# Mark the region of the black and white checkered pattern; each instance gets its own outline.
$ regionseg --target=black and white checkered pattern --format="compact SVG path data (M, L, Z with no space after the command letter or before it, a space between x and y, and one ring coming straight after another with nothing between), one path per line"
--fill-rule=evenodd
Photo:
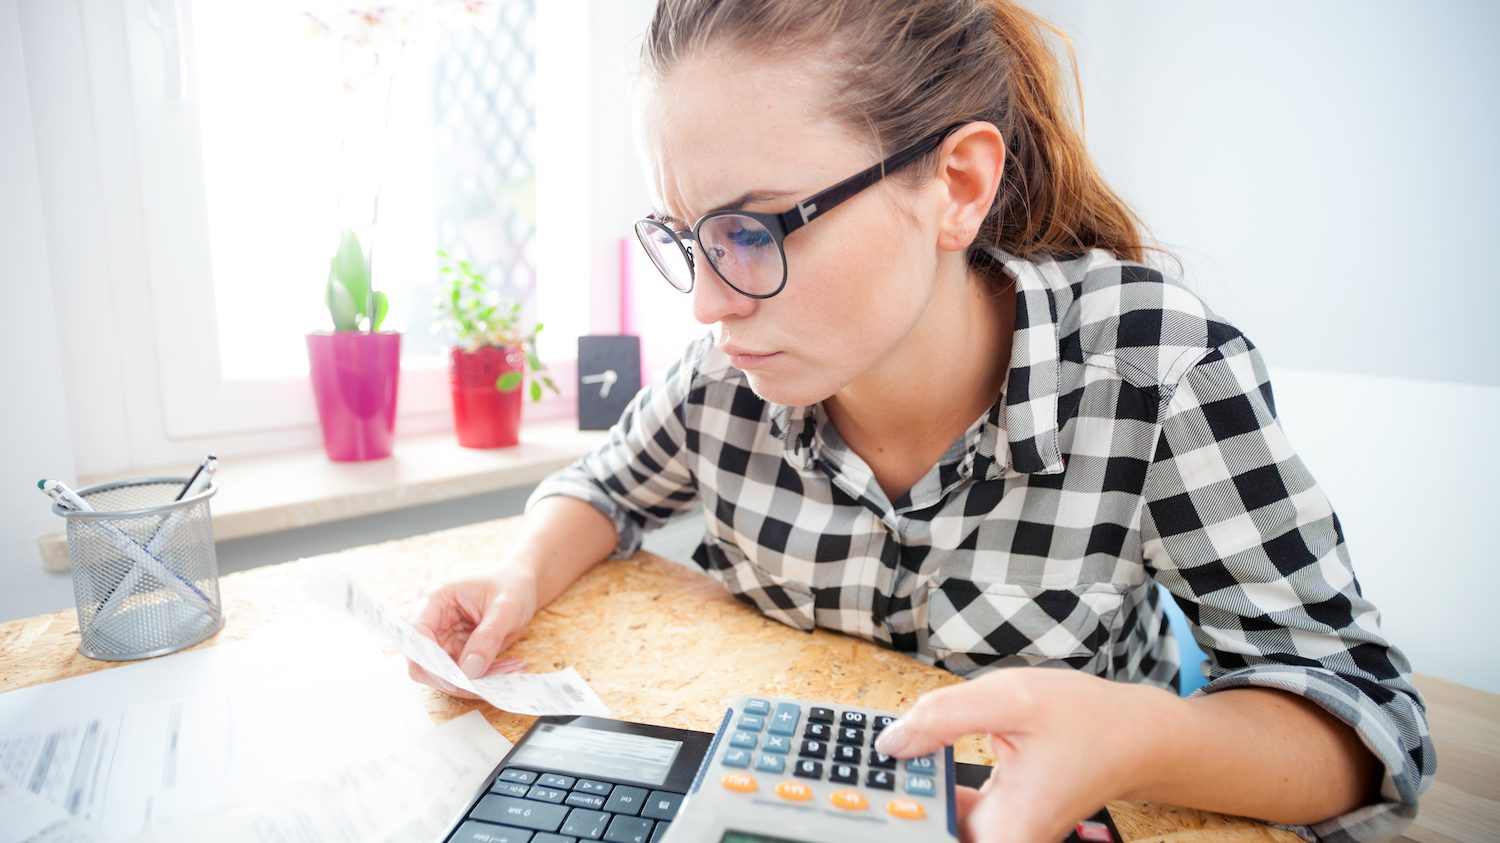
M1154 585L1161 582L1182 606L1208 656L1206 694L1242 685L1278 688L1310 698L1353 727L1386 767L1381 803L1297 832L1313 840L1384 839L1408 823L1436 765L1422 700L1411 684L1409 663L1379 632L1378 611L1361 595L1333 509L1288 442L1277 420L1264 363L1254 345L1188 291L1148 269L1096 251L1071 260L1032 262L994 253L1018 283L1017 329L1004 394L903 498L890 502L861 458L845 445L820 406L788 407L764 402L707 338L694 345L663 382L640 392L602 447L540 485L532 500L557 493L587 500L614 521L620 556L634 552L644 531L702 501L708 532L693 558L737 596L771 617L800 629L830 628L919 656L967 677L1008 665L1067 666L1112 679L1177 687L1177 653Z

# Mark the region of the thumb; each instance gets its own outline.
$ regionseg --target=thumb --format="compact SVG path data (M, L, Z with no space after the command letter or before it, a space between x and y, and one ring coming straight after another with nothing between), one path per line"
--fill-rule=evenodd
M502 650L508 636L512 631L515 619L504 612L498 601L492 601L486 605L484 615L468 638L458 660L459 667L468 678L473 679L483 676Z
M966 735L978 733L994 734L1004 732L1011 708L1003 695L998 695L989 684L976 680L930 692L922 696L908 712L882 731L875 745L876 751L898 758L908 758L926 754L952 743Z

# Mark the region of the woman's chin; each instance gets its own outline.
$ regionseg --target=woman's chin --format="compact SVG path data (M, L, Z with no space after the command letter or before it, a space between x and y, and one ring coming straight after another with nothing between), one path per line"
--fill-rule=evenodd
M765 401L786 406L806 406L819 403L831 395L833 391L813 384L782 376L774 376L766 373L746 372L746 378L750 387L754 393Z

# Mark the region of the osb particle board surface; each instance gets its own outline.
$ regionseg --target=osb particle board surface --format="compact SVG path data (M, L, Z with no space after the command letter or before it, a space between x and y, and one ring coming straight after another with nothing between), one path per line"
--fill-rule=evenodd
M866 642L822 631L806 634L777 623L731 598L719 583L702 574L643 553L632 559L599 565L535 618L509 655L525 660L527 671L544 672L572 665L589 683L617 718L710 731L718 727L726 698L739 694L821 699L891 711L906 710L923 692L962 681L953 675ZM509 518L345 551L319 558L336 562L386 605L405 615L425 587L441 578L488 567L513 538L520 522ZM111 667L79 655L76 615L68 611L0 624L0 690L9 690ZM244 638L277 619L300 612L306 605L300 563L294 562L226 576L220 580L227 618L226 628L202 647ZM1109 806L1126 840L1201 841L1295 841L1294 835L1244 820L1187 809L1118 801ZM508 740L518 740L533 719L426 691L429 712L438 723L477 707ZM957 745L958 760L989 764L993 757L977 735Z

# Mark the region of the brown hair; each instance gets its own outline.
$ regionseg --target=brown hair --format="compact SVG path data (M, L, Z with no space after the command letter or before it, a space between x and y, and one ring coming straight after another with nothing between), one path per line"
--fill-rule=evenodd
M998 195L969 252L988 245L1024 257L1073 255L1098 247L1124 260L1144 261L1140 220L1102 179L1072 123L1058 63L1043 37L1043 29L1056 34L1066 46L1077 80L1077 67L1071 43L1059 29L1007 0L659 0L642 48L642 70L660 79L680 61L708 49L803 60L819 67L833 84L827 99L836 117L872 138L877 150L900 149L947 125L986 120L1001 129L1007 154ZM933 168L917 166L910 172L930 174Z

